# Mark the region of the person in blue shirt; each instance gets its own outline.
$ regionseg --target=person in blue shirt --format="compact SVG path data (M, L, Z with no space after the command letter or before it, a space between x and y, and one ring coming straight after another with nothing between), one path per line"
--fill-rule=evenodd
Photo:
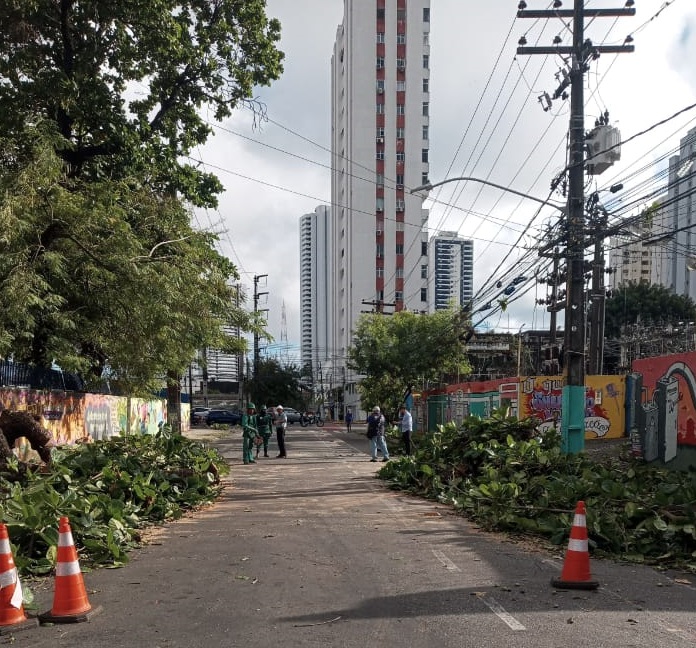
M385 426L386 422L384 416L382 415L379 406L374 406L372 413L368 416L367 423L367 436L370 442L370 451L371 457L370 461L377 462L377 447L381 450L383 457L382 461L385 462L389 461L389 454L385 440Z

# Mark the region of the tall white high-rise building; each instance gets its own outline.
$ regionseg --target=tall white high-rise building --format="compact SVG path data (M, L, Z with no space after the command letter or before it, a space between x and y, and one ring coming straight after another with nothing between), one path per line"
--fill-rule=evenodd
M327 365L331 356L333 316L333 310L331 306L331 288L333 259L331 209L327 206L318 206L313 213L303 215L300 219L300 272L301 360L303 367L311 363L313 378L317 377L319 368Z
M355 376L345 369L345 361L355 324L362 311L426 310L428 301L427 276L421 267L427 263L427 234L423 226L428 214L422 208L422 198L408 191L427 182L429 165L430 57L430 0L344 0L344 19L337 32L332 61L332 198L334 255L333 282L333 374L346 384L346 404L356 407Z
M473 298L473 241L459 236L456 232L441 232L430 239L428 248L429 282L428 292L429 298L429 312L445 309L453 305L459 307L467 306Z
M670 286L676 294L687 296L696 301L696 253L696 190L696 128L692 128L681 141L679 154L671 157L669 163L669 179L667 207L669 211L668 217L673 235L669 247L672 251L669 262L668 273Z

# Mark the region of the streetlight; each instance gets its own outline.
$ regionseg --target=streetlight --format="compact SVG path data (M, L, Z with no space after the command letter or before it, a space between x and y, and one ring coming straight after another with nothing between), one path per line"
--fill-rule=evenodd
M436 183L430 183L430 182L410 190L411 194L420 191L429 191L438 186L457 181L467 181L474 182L494 187L503 191L510 193L532 200L541 204L553 207L565 214L566 206L538 198L522 192L485 180L473 177L463 177L449 178Z

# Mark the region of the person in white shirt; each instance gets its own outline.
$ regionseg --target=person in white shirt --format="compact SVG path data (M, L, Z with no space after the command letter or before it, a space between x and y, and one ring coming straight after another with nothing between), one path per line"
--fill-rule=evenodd
M411 436L413 423L411 414L405 406L406 405L401 405L399 412L400 412L400 421L399 423L406 455L411 455Z

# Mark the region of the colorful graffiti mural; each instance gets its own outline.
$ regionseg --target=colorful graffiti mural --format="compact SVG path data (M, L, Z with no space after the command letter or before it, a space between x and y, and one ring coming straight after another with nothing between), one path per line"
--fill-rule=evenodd
M658 460L668 462L676 458L681 449L688 449L692 460L696 451L696 352L690 352L633 361L632 372L628 377L627 426L632 441L634 453L648 461Z
M71 444L86 438L101 440L126 433L137 434L155 434L167 420L167 410L166 401L157 399L149 400L98 394L52 391L45 392L21 388L11 389L0 389L0 408L6 409L31 412L41 416L43 426L50 431L57 445ZM182 431L188 430L189 408L187 403L182 409Z
M585 425L585 439L600 438L604 439L625 437L625 378L621 376L586 376ZM534 417L542 421L540 429L544 430L557 427L561 419L562 392L565 379L561 376L520 377L520 418Z

